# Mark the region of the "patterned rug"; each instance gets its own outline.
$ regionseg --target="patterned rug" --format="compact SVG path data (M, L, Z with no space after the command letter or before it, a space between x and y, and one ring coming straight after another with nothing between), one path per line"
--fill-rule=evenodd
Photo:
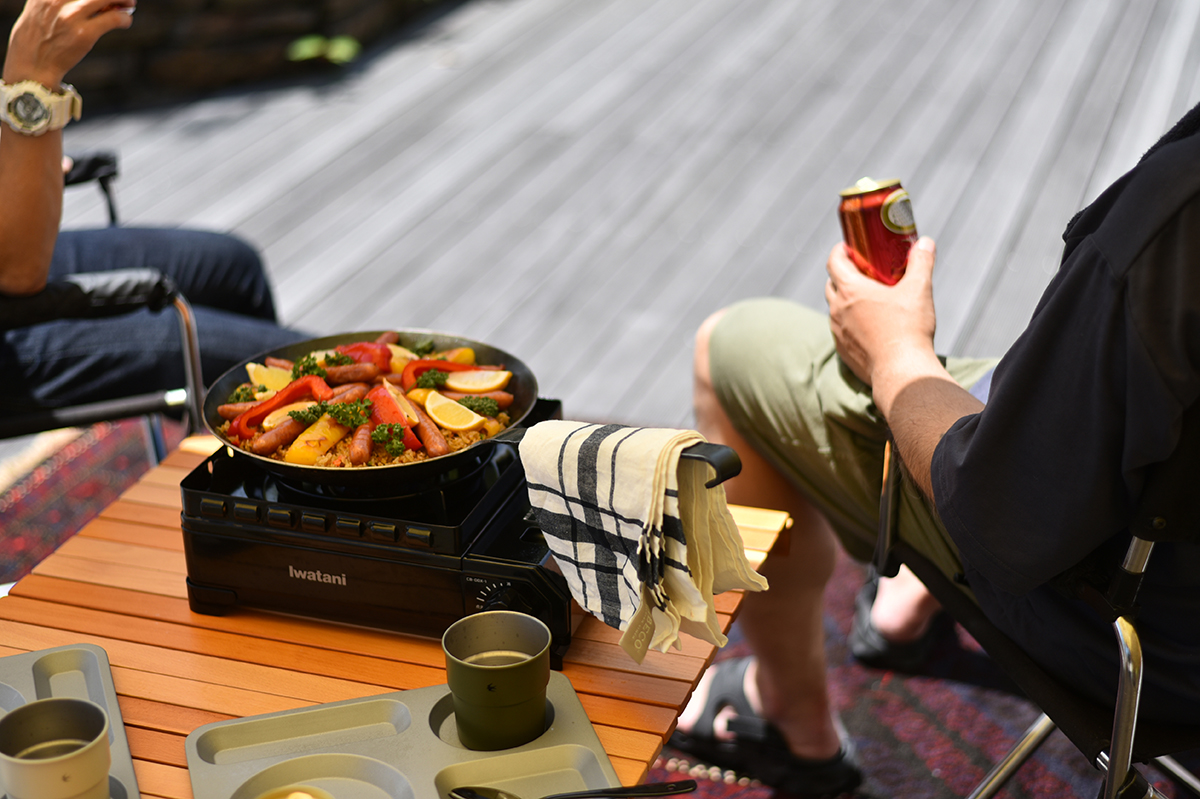
M138 418L116 422L103 423L87 428L10 486L0 496L0 585L19 579L113 501L149 468L151 461L144 422ZM164 426L169 446L177 445L182 435L182 426L167 422Z

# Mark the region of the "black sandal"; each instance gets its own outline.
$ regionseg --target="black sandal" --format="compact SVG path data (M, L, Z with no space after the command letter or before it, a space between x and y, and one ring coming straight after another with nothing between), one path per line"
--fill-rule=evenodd
M853 744L846 736L842 736L842 747L836 755L826 760L811 760L798 757L791 752L778 729L755 714L744 693L745 674L751 657L723 661L712 666L714 673L704 708L694 728L688 732L676 730L668 744L711 765L751 778L790 794L809 797L836 795L853 790L861 783L862 775L856 762ZM734 735L733 740L717 740L712 732L716 715L726 706L734 708L737 716L729 720L728 728Z
M880 577L873 567L868 570L866 580L856 596L855 611L847 644L851 653L860 663L875 668L906 673L917 673L927 661L946 628L939 613L922 636L912 642L894 643L884 638L871 620L871 611L876 597Z

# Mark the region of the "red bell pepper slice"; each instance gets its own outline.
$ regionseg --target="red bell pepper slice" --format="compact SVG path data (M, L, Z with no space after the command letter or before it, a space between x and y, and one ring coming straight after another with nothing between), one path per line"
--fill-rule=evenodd
M308 375L294 380L271 397L262 401L237 417L231 422L228 432L229 438L241 441L252 439L256 428L270 413L285 405L310 397L318 401L328 401L333 395L333 391L320 376Z
M423 448L423 444L415 434L411 427L406 427L402 439L402 441L407 449L416 451Z
M390 365L391 361L391 351L386 344L374 342L358 342L335 347L336 352L349 356L357 363L374 363L379 367L381 375L391 371Z
M402 440L406 448L414 450L422 449L423 445L413 432L411 428L414 423L401 408L398 402L386 386L380 385L368 392L366 397L371 403L370 423L372 431L381 424L400 424L406 429Z
M454 363L449 361L432 359L419 359L411 361L406 365L401 378L401 387L406 393L415 387L419 377L427 371L435 369L445 372L460 371L472 371L479 370L478 366Z

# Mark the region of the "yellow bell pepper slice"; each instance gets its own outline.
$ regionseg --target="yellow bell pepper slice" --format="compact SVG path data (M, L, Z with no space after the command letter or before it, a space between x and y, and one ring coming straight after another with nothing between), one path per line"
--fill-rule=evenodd
M343 438L351 432L350 428L337 422L326 413L299 436L286 451L284 455L284 462L300 465L315 465L316 461L330 450Z
M407 397L408 399L424 408L426 400L432 389L424 388L414 388L407 392Z

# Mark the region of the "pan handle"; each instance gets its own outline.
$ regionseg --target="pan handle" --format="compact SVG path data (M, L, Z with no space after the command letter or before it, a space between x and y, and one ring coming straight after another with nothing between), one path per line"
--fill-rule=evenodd
M714 468L715 476L706 483L706 488L712 488L738 475L741 470L741 461L735 450L725 445L707 442L700 442L681 451L681 458L706 461ZM499 442L518 443L524 438L527 427L512 427L501 432L489 440Z
M714 468L716 475L706 483L706 488L712 488L740 473L742 464L735 450L725 445L706 442L701 442L684 449L681 453L682 458L706 461Z

